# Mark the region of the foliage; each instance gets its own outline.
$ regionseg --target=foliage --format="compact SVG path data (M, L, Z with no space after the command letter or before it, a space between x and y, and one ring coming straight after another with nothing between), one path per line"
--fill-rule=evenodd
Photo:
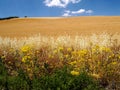
M7 20L16 18L20 18L17 16L9 16L11 17L0 18L0 20Z
M30 89L37 90L93 90L91 89L96 90L100 89L100 87L104 88L119 89L120 79L120 46L117 41L105 41L111 43L110 45L109 45L105 43L104 45L96 44L92 42L87 44L87 47L78 48L76 44L72 45L72 46L61 44L52 46L51 43L45 43L41 41L41 46L38 47L36 44L32 43L25 43L25 44L18 47L12 47L13 43L12 42L9 46L9 43L5 44L7 43L0 44L0 89L6 89L13 90L21 88L21 90L26 90Z

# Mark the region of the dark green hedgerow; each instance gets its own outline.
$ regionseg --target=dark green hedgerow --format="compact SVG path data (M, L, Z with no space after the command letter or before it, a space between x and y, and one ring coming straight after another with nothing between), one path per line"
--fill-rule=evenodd
M77 76L73 76L67 72L69 72L69 71L68 69L64 67L63 69L59 70L58 70L53 74L49 76L50 75L43 76L40 78L36 80L36 79L32 82L37 82L32 86L34 86L34 90L96 90L100 89L98 86L97 82L91 77L88 75L86 75L88 74L83 72L79 75Z
M11 76L7 74L7 70L5 68L3 63L1 61L0 63L0 90L98 90L100 89L97 83L97 81L96 81L86 73L82 72L80 75L76 76L71 75L70 72L69 68L65 66L64 68L59 69L54 72L55 73L43 75L38 78L39 77L34 77L32 80L21 70L20 69L17 76Z

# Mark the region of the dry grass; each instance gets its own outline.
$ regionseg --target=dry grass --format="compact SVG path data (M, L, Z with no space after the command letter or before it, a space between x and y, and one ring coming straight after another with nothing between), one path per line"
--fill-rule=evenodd
M47 73L46 70L50 73L54 72L55 69L63 67L65 65L69 65L73 69L72 71L80 73L82 69L88 73L88 74L98 80L100 85L101 85L105 88L112 90L113 87L119 90L120 88L120 39L119 41L120 35L120 17L113 16L111 17L86 17L58 18L26 18L14 19L10 20L0 21L0 59L4 65L7 69L7 70L10 75L17 76L19 72L17 70L21 69L25 72L26 72L30 79L33 79L34 75L38 77L42 75ZM36 66L40 66L37 68L37 72L36 70ZM46 65L48 65L47 69Z
M120 17L118 16L93 16L91 17L80 17L62 18L53 18L55 19L47 18L24 18L14 19L10 20L0 21L0 36L4 37L8 36L13 37L30 36L34 34L36 34L40 33L41 35L50 36L66 35L67 34L73 36L81 34L86 35L88 35L92 33L98 33L105 32L112 33L116 33L116 32L120 33Z
M53 49L60 46L70 47L74 47L75 49L79 49L90 47L88 46L92 43L94 45L105 46L110 47L108 46L113 46L113 42L114 43L116 38L113 37L115 36L119 36L119 34L117 34L111 35L107 33L104 33L100 34L92 34L91 36L87 36L81 35L79 36L77 35L73 37L72 35L72 37L68 35L61 36L55 37L49 36L45 37L47 36L42 36L39 34L33 35L35 36L28 37L24 37L17 39L19 38L13 38L5 37L7 38L0 37L0 47L4 49L4 47L15 48L17 49L20 48L25 45L34 45L34 47L39 48L47 45L51 47L53 48L51 49ZM120 41L118 40L117 41L118 44Z
M20 39L14 38L5 38L1 37L0 40L0 59L4 64L7 69L9 74L13 76L17 76L19 74L18 70L21 69L25 72L26 72L30 79L33 79L34 75L38 77L42 75L50 73L49 74L53 73L55 69L64 67L66 65L70 66L72 70L71 72L77 73L77 74L81 73L82 70L86 72L95 79L99 82L99 84L105 88L108 88L108 90L112 90L112 89L114 85L115 90L119 90L120 88L120 43L119 39L115 39L112 37L114 36L107 33L104 33L100 34L93 34L90 36L76 36L72 37L68 35L64 36L53 37L37 35L29 37L19 38ZM36 72L36 66L40 66L38 67ZM47 67L46 69L46 65L48 65Z

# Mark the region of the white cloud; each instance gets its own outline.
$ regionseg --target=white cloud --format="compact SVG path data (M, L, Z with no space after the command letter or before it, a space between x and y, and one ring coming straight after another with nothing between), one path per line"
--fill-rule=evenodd
M77 11L73 11L70 13L75 14L81 14L85 12L85 9L81 9Z
M93 13L93 10L90 10L80 9L76 11L65 10L62 16L66 17L73 16L81 14L89 14Z
M71 15L67 13L65 13L61 16L66 17L70 17Z
M89 14L93 13L93 10L88 10L85 12Z
M64 8L70 3L74 3L72 4L78 3L82 0L45 0L44 2L46 6L51 7L56 7L54 6L58 7L62 7Z
M72 12L69 10L65 10L63 15L61 16L67 17L71 16L70 13Z

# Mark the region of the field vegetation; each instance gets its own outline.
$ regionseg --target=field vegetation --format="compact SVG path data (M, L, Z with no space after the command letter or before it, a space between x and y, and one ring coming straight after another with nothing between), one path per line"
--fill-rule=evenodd
M93 34L88 36L76 35L74 36L64 35L56 37L48 36L37 35L29 37L17 38L7 38L0 37L0 89L3 90L15 90L19 89L24 90L120 90L120 43L119 39L115 39L113 35L111 34L106 33L102 33L100 34Z
M12 16L10 17L0 18L0 20L6 20L18 18L20 17L16 16Z
M82 17L60 18L59 17L53 18L17 18L11 19L14 17L3 18L0 21L0 90L59 90L120 90L120 31L120 16L93 16L91 17Z
M93 33L102 33L100 32L116 33L116 32L120 33L120 16L93 16L89 17L85 16L80 16L82 17L78 17L62 18L33 18L27 17L29 18L19 18L7 20L4 20L0 21L0 36L5 37L20 37L29 36L40 33L41 35L48 36L58 36L63 35L63 36L67 34L68 35L72 36L84 34L82 35L89 35Z

